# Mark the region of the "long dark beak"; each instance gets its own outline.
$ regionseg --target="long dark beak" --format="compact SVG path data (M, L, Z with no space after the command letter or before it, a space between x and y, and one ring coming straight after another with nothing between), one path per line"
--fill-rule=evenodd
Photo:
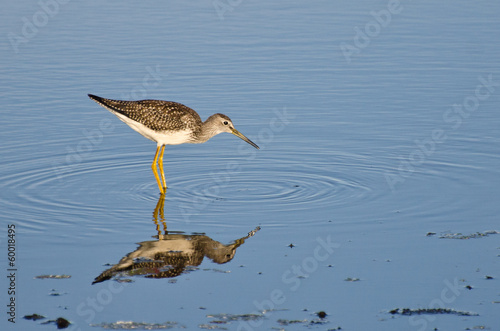
M237 130L233 128L231 133L240 138L251 145L257 149L260 149L258 145L257 145L241 133Z

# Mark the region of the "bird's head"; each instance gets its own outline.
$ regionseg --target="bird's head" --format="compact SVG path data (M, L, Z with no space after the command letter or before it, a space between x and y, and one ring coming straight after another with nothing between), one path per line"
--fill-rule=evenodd
M260 149L258 145L257 145L237 130L235 129L233 124L230 118L223 114L218 113L211 116L207 121L210 121L212 128L216 131L215 134L225 132L233 134L243 140L257 149Z

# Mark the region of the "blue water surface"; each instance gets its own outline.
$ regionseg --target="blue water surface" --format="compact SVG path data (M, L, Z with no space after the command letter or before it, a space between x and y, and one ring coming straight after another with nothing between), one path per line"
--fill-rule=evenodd
M500 3L493 1L291 1L283 2L227 0L168 2L31 0L5 3L0 14L1 93L0 178L2 268L8 276L8 224L16 227L16 324L3 312L2 330L55 329L42 322L64 316L75 330L114 328L258 329L427 330L500 329L498 284L499 274L500 118L498 114L500 95ZM150 166L156 147L87 97L89 93L118 100L159 99L180 102L196 110L203 119L216 112L226 113L239 130L262 147L259 151L230 135L222 134L201 145L166 146L165 171L168 187L162 215L158 216L159 194ZM234 253L222 264L210 252L175 276L152 278L138 272L120 273L93 285L95 278L144 245L156 245L164 234L163 219L170 237L162 237L168 254L191 251L196 241L208 240L218 253L231 245ZM395 308L424 309L440 308L449 313L412 315L390 314ZM11 297L7 277L2 276L1 293L4 312ZM46 316L45 320L29 321L21 317L35 313ZM44 275L70 275L64 279L38 279ZM158 275L166 269L150 268L148 275ZM316 316L319 310L328 314L323 320Z

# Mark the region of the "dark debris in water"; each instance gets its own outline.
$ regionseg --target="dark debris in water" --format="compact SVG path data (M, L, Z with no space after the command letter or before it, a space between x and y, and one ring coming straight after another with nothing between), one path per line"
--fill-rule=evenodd
M67 293L62 293L57 291L56 289L52 289L50 293L48 294L51 296L60 296L64 294L65 294Z
M180 325L176 322L169 321L162 323L147 323L143 322L123 321L117 321L119 322L108 323L92 324L89 326L95 327L99 327L104 329L125 330L156 330L165 329L182 328L186 328Z
M213 320L215 321L211 321L210 323L215 324L225 324L229 323L228 321L220 320Z
M394 315L397 314L410 316L411 315L434 314L448 314L462 316L479 316L479 314L472 312L463 311L459 311L454 309L444 308L420 308L416 309L404 308L395 308L397 309L390 310L389 313Z
M23 317L24 319L36 321L36 320L45 319L45 316L43 316L35 313L31 315L26 315Z
M272 316L267 314L270 312L285 311L288 309L272 309L268 310L265 310L259 313L243 314L228 314L224 313L218 314L209 314L205 317L214 319L208 323L198 325L199 329L222 330L233 329L232 322L242 321L249 322L254 322ZM272 328L283 330L283 327L298 325L305 327L324 325L330 323L326 318L327 314L323 311L318 312L313 314L320 318L308 319L286 319L280 318L275 321L279 324L279 328ZM330 330L343 330L339 327ZM308 311L306 308L302 311Z
M317 314L318 317L322 319L326 317L327 316L326 312L322 311L319 311Z
M309 325L323 325L328 323L328 321L321 319L315 319L310 321Z
M216 320L209 322L211 323L215 323L224 324L229 322L242 320L243 321L253 321L258 320L264 318L264 314L227 314L224 313L220 314L212 314L205 316L208 318L213 318Z
M307 319L301 320L294 320L282 319L278 319L277 321L279 325L286 326L294 324L304 324L308 323L308 321Z
M228 330L228 328L217 325L209 324L201 324L197 326L201 329L216 330Z
M486 237L490 235L499 234L500 232L493 230L487 230L489 231L479 232L474 233L467 235L465 235L461 233L447 233L440 235L439 239L460 239L462 240L479 238L484 237Z
M71 323L67 320L65 318L59 317L58 319L57 317L56 324L58 329L63 329L68 327Z
M490 328L483 325L480 325L476 326L472 327L474 328L470 328L468 327L464 329L466 330L489 330Z
M329 322L325 320L321 318L322 319L318 319L308 320L309 319L298 320L278 319L276 322L282 326L298 325L299 324L306 326L311 325L321 325L326 324Z
M70 277L72 276L63 274L64 275L43 275L35 276L34 279L65 279L72 278Z
M68 327L68 326L72 324L66 319L62 317L60 317L55 320L49 320L42 323L43 324L56 324L57 328L60 329L64 329Z
M212 271L218 273L231 273L231 271L229 270L225 270L214 268L205 268L201 270L206 271Z

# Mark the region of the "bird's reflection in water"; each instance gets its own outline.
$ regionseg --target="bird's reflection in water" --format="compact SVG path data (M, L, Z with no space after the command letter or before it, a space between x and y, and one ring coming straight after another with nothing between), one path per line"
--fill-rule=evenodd
M141 276L149 278L172 278L190 270L195 270L201 263L205 256L219 264L223 264L232 260L238 247L244 243L246 239L253 236L261 227L257 227L245 236L236 240L232 244L224 245L203 234L194 234L188 235L177 232L168 232L164 214L164 201L165 197L162 193L153 214L153 219L155 223L157 232L156 240L140 242L138 248L121 259L118 264L103 272L94 280L93 284L114 278L121 280L128 276Z

